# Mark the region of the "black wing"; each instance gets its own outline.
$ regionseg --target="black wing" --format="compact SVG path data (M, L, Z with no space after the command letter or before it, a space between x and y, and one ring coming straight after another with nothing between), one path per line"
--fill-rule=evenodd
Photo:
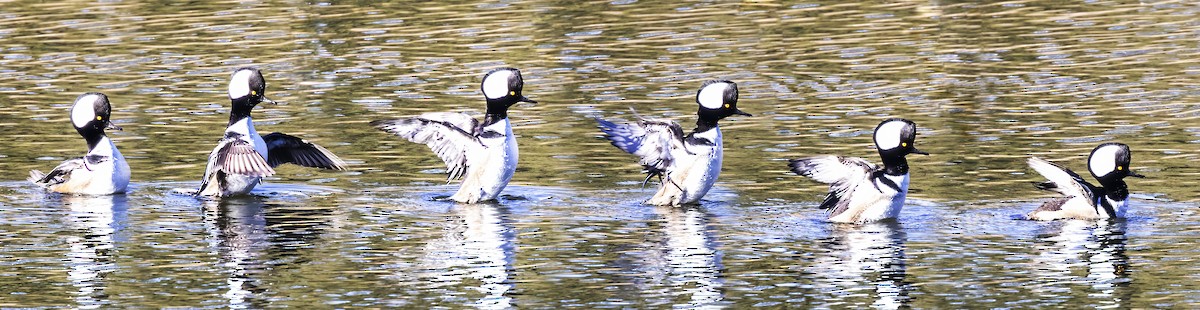
M287 163L291 163L302 166L307 167L341 170L345 170L346 163L338 157L326 149L318 145L306 141L297 137L277 132L262 137L268 148L268 157L267 162L272 168Z

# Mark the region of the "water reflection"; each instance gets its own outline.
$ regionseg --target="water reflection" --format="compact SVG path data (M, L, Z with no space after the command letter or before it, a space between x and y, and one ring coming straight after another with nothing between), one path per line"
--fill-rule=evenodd
M678 2L668 1L505 1L488 3L321 1L284 7L267 2L192 2L167 5L133 1L6 1L0 9L0 131L0 169L25 172L78 155L78 135L66 130L65 94L96 90L119 93L122 132L111 133L143 181L194 190L214 138L226 127L230 107L223 89L233 68L253 65L267 70L275 99L288 103L255 111L272 130L295 133L361 163L353 172L313 175L303 169L280 169L281 188L313 183L340 193L303 202L305 208L324 206L345 217L334 223L317 213L290 217L267 198L260 210L222 210L185 197L161 197L163 191L131 190L129 221L114 233L117 251L101 249L86 224L65 224L68 208L13 176L0 190L0 304L34 308L70 305L77 289L67 275L68 236L76 236L83 264L117 263L94 268L93 293L117 303L157 307L226 304L227 275L246 272L234 291L280 303L368 308L443 302L450 309L480 300L482 283L467 276L475 262L455 262L447 271L419 261L431 243L466 244L462 210L436 202L411 202L411 186L444 189L444 164L419 145L402 147L364 122L385 115L414 115L426 111L480 111L478 74L498 66L520 67L544 101L513 116L523 155L514 185L563 187L562 199L528 200L497 209L512 266L504 283L512 304L648 308L687 303L707 278L733 307L812 304L816 307L870 307L884 288L909 292L896 298L916 308L1014 308L1043 301L1092 306L1092 296L1131 297L1130 308L1200 305L1199 280L1200 200L1200 105L1200 65L1195 65L1198 6L1179 2L1010 1L990 3L945 1ZM630 109L683 121L695 110L693 84L706 79L733 79L744 85L741 100L765 113L730 124L720 185L736 193L726 209L703 208L706 241L719 241L720 253L692 254L717 266L688 278L667 259L680 236L667 236L668 211L646 207L612 208L638 186L629 183L635 165L600 138L590 115L628 115ZM1007 220L1008 205L1042 200L1023 161L1031 155L1082 165L1078 158L1102 140L1136 144L1138 168L1155 174L1133 187L1142 200L1129 229L1133 273L1103 281L1105 272L1105 244L1091 239L1073 253L1064 284L1036 277L1054 267L1038 255L1066 251L1069 235L1088 231L1093 239L1111 237L1097 231ZM778 159L804 154L872 155L869 125L898 115L922 124L922 148L934 154L914 168L912 198L939 202L937 208L914 208L890 245L885 233L835 230L825 222L806 222L814 211L775 206L817 204L824 189L786 176ZM851 269L842 265L887 266L878 260L857 263L851 238L882 238L878 247L904 249L907 277L901 282L880 279L902 273ZM454 273L463 283L447 286L417 276ZM481 255L446 245L454 256ZM404 274L403 283L377 273ZM130 286L156 294L131 294ZM456 233L460 240L435 240Z
M256 197L242 197L240 198L203 201L204 222L208 235L208 243L219 259L218 265L227 276L226 281L228 287L224 294L230 308L239 309L264 307L265 303L254 297L265 292L256 276L264 270L264 265L260 257L267 246L266 227L264 212L264 204Z
M829 302L838 303L862 293L855 291L868 287L874 287L872 307L884 309L895 309L903 307L909 302L908 291L910 287L906 280L905 253L906 234L897 221L884 221L859 225L851 224L839 224L832 226L832 236L820 244L823 256L817 258L810 272L816 277L815 284L822 292L828 293Z
M453 216L447 223L443 235L426 244L424 253L418 260L419 278L436 288L450 288L458 286L469 280L479 281L478 286L471 288L484 295L480 298L468 304L483 309L505 309L513 307L513 298L507 294L515 287L511 277L513 270L515 235L509 217L509 209L505 206L493 204L457 204L452 207ZM443 298L451 298L454 294L444 294Z
M687 308L720 306L724 298L721 256L714 234L708 223L708 215L699 207L687 207L655 206L654 210L658 220L663 222L663 238L657 243L652 243L641 267L642 272L648 275L651 283L666 290L661 295L683 297L688 301L673 306Z
M77 290L74 298L80 309L96 309L110 303L106 292L105 275L117 269L117 265L113 258L116 241L115 234L126 217L127 207L126 197L122 195L98 196L83 196L65 195L61 198L69 210L65 221L79 233L66 238L70 248L68 254L68 278Z
M264 204L263 198L251 196L202 201L204 223L210 248L218 258L218 268L227 275L226 282L228 287L223 294L230 308L261 308L267 304L264 279L271 272L279 272L299 263L291 258L299 257L296 250L309 247L319 236L326 225L326 219L332 212L328 209L312 209L283 204Z
M1042 291L1049 293L1053 292L1057 296L1084 295L1094 298L1097 302L1120 306L1128 304L1130 291L1124 289L1130 282L1128 271L1129 259L1125 253L1126 231L1126 221L1090 221L1073 220L1052 223L1037 235L1033 269L1043 287ZM1072 286L1079 283L1085 284L1090 290L1072 294L1072 290L1082 288ZM1086 269L1086 275L1079 277L1075 271L1081 268Z

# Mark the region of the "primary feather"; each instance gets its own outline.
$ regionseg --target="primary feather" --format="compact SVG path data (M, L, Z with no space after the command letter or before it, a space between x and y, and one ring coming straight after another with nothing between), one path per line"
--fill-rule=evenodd
M371 125L416 143L425 144L446 164L449 180L461 178L468 167L468 153L481 150L485 147L479 139L476 132L477 120L461 113L426 113L417 117L391 120L379 120L371 122Z
M846 211L849 207L849 201L848 196L856 191L857 187L863 184L873 183L869 178L874 172L880 170L877 166L861 158L826 155L791 160L789 166L794 173L805 176L822 183L829 184L830 191L820 206L821 209L827 209L832 217Z

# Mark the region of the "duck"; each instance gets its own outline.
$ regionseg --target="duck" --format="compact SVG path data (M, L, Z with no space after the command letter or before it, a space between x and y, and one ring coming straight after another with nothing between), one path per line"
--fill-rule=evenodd
M346 170L346 163L325 148L297 137L277 132L262 136L257 133L251 117L251 110L262 102L278 104L265 96L266 83L259 69L251 67L238 68L231 76L228 92L232 105L229 121L224 134L210 154L200 188L196 191L195 196L224 197L246 195L265 177L275 174L274 168L286 163L290 163L306 167L340 170Z
M892 118L882 121L875 129L873 139L883 163L881 167L861 158L826 155L789 160L789 166L792 172L830 185L830 191L818 208L827 210L827 220L836 223L863 223L894 219L898 216L905 202L910 180L909 169L906 156L910 154L930 155L916 148L915 141L917 128L915 123L909 120L900 118Z
M721 171L723 156L722 134L718 124L720 120L733 115L753 116L737 108L738 92L736 83L728 80L710 80L703 82L695 97L698 107L696 127L686 134L682 126L671 120L639 118L637 123L618 123L596 118L601 130L612 145L625 152L638 156L646 174L643 186L655 176L661 179L657 192L645 204L659 206L676 206L697 204L716 182Z
M519 158L517 142L507 113L511 107L522 102L534 104L538 102L523 96L524 83L520 70L513 68L505 67L491 70L482 77L481 90L485 98L486 112L480 121L465 113L451 112L431 112L408 118L371 121L371 125L378 129L398 136L412 142L427 145L446 165L449 183L456 179L463 179L459 189L449 199L459 203L472 204L496 200L514 176Z
M89 149L83 157L66 160L51 170L48 174L37 170L30 171L29 181L51 192L82 195L105 195L125 193L131 177L131 171L127 161L119 151L114 143L105 133L105 129L122 130L111 121L111 106L108 98L105 94L97 92L88 92L77 97L70 110L70 120L77 133L83 137Z
M1092 150L1088 159L1088 170L1101 186L1096 186L1086 181L1081 176L1062 166L1037 157L1032 157L1027 160L1029 167L1049 180L1036 184L1036 188L1060 193L1063 197L1046 201L1038 208L1026 215L1027 219L1042 221L1065 219L1080 219L1084 220L1124 218L1128 207L1129 193L1127 185L1123 180L1127 177L1145 178L1130 168L1131 152L1128 145L1115 142L1107 142L1099 145Z

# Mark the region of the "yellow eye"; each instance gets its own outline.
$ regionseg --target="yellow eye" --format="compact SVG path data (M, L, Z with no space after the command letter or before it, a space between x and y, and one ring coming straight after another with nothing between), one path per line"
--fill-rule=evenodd
M1119 166L1118 166L1115 168L1119 171L1123 169L1123 167Z
M725 104L724 107L728 109L728 108L732 107L728 104Z
M515 91L510 91L510 96L514 96L516 95Z
M103 120L103 117L102 116L98 116L97 115L96 120Z
M902 142L901 145L903 147L907 147L908 145L908 143L906 142Z

